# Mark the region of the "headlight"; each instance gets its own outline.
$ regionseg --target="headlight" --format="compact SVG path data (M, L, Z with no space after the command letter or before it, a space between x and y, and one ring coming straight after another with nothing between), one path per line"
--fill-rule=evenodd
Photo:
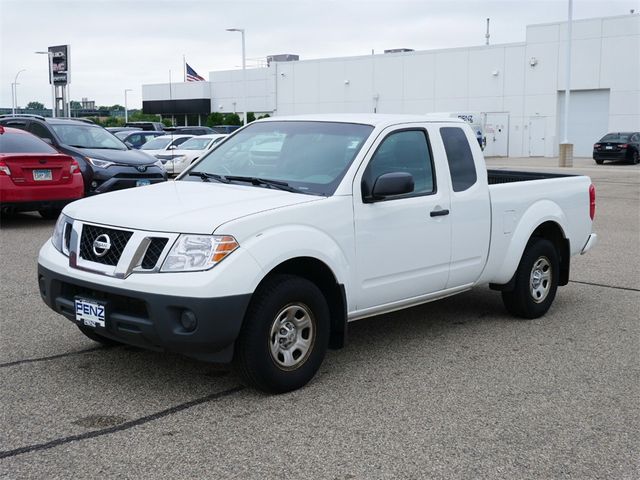
M98 168L106 168L110 166L116 164L113 162L96 159L88 157L85 157L85 159L90 162L89 163Z
M66 230L71 228L71 219L63 214L60 214L56 223L54 229L51 239L53 245L59 252L67 254L69 253L65 253L67 249L65 245L64 239Z
M220 262L240 246L232 236L208 235L181 235L177 240L163 263L161 270L163 272L173 272L196 271L208 270Z

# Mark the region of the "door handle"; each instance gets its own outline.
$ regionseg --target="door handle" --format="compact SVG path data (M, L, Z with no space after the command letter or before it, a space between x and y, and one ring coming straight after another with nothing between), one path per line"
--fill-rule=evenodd
M430 212L430 216L432 217L441 216L445 216L449 214L450 213L448 209L443 209L439 210L434 210Z

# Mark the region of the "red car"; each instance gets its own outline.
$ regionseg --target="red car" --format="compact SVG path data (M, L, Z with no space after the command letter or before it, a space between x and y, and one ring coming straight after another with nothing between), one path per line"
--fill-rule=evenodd
M71 157L60 153L41 139L22 130L0 126L0 208L3 212L38 211L43 218L52 219L58 216L64 205L82 197L84 190L83 179L77 162Z

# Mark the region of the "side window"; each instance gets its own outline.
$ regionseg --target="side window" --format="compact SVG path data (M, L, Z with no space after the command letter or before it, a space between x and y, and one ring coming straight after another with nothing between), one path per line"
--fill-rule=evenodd
M23 130L27 130L27 122L25 121L13 120L14 121L8 120L10 121L2 121L2 125L7 127L20 129Z
M128 137L127 142L136 147L142 145L144 142L144 137L139 134L135 134Z
M465 132L460 127L442 127L440 131L447 157L454 192L458 192L466 190L476 183L477 179L475 162Z
M377 149L367 167L363 176L363 181L371 191L376 180L379 176L387 173L400 172L410 173L413 177L415 186L413 192L407 196L416 196L430 194L435 192L435 186L432 162L426 132L423 130L406 130L393 133L386 137Z
M32 122L30 128L31 133L41 138L46 138L52 141L53 143L53 137L46 127L43 126L35 122Z
M175 140L172 144L172 145L177 147L178 146L187 141L191 137L183 137Z

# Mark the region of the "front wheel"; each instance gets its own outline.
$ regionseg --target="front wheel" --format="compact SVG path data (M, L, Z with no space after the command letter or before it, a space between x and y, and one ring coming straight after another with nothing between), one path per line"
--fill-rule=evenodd
M555 297L558 285L559 267L558 255L555 247L550 241L540 238L532 238L526 247L515 275L515 285L513 291L502 291L503 302L506 308L512 315L524 318L531 319L540 317L548 311Z
M637 150L633 152L631 159L631 163L635 165L636 164L640 163L640 155L638 151Z
M318 370L325 356L328 344L330 315L326 300L319 288L311 282L303 278L290 275L277 275L270 279L256 291L249 307L236 347L234 362L237 370L247 384L260 390L272 393L282 393L300 388L310 381Z

